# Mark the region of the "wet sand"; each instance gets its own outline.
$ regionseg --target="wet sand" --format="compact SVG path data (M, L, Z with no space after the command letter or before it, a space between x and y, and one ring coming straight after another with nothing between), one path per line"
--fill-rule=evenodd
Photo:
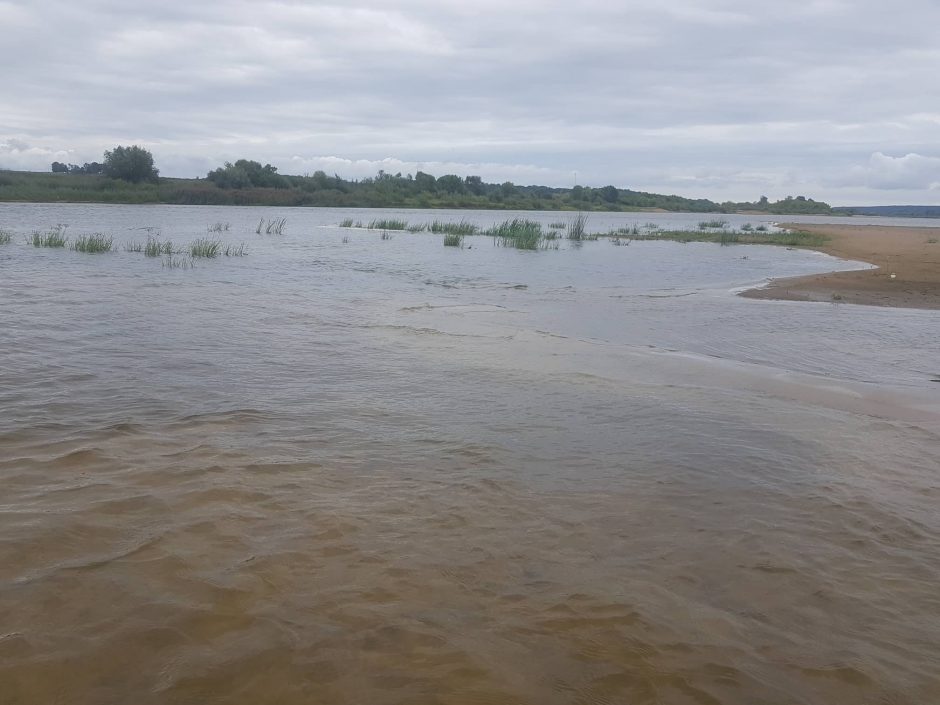
M860 225L796 225L785 226L825 235L830 238L828 243L815 249L840 258L871 263L876 269L822 274L772 280L768 286L743 292L743 296L751 298L802 301L819 301L879 306L926 309L940 309L940 242L929 242L940 239L940 229L927 227L919 228Z

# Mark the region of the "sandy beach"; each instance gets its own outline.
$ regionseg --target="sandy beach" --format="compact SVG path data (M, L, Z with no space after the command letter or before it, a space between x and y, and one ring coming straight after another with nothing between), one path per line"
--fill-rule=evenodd
M875 265L876 269L833 273L772 280L768 286L743 292L749 298L831 302L924 309L940 309L940 228L923 228L859 225L800 225L785 226L821 234L831 238L827 244L815 249L840 258L867 262Z

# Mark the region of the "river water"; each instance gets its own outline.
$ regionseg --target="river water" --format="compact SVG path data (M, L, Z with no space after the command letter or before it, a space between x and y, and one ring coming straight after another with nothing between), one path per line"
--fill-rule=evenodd
M403 217L413 223L466 218L485 226L514 215L506 213L0 204L0 228L16 232L0 252L0 698L4 705L43 703L430 703L911 704L940 703L940 383L939 312L743 299L732 290L782 276L866 266L784 248L640 242L618 247L604 240L531 253L497 246L488 237L469 237L463 249L442 247L441 236L337 228L343 218ZM218 222L230 224L217 238L247 245L247 256L200 260L183 270L123 249L153 232L182 246ZM59 223L73 236L97 231L113 235L118 251L95 255L27 246L24 236ZM674 228L702 218L673 214L591 214L587 228L600 231L651 221ZM258 219L287 217L283 235L257 235ZM548 224L566 215L526 214Z

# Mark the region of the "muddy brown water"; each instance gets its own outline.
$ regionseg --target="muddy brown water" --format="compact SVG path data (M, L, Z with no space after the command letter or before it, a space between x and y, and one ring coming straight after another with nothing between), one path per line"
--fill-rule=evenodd
M0 226L18 233L0 257L0 704L48 703L430 703L911 704L940 702L940 401L938 313L739 299L728 291L771 276L825 271L834 261L812 253L705 245L590 243L553 252L519 253L473 237L470 250L443 248L437 236L339 230L342 211L285 209L288 227L281 238L256 236L257 213L237 208L2 206ZM23 234L61 222L73 233L109 231L119 244L146 236L145 226L183 244L220 220L231 224L220 238L249 244L248 256L204 262L182 271L125 251L96 256L27 247ZM475 213L481 223L504 217Z

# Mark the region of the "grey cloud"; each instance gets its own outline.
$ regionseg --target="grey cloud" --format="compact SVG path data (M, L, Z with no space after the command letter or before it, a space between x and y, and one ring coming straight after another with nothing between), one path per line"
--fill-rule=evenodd
M164 175L200 175L223 160L245 157L272 162L285 171L336 159L335 170L351 177L390 161L407 167L424 163L487 177L568 185L577 170L580 182L652 190L667 188L724 199L801 193L834 201L936 200L935 180L898 176L924 167L871 164L873 153L940 158L936 137L940 117L940 95L931 89L940 70L940 52L935 48L940 6L925 0L894 2L819 0L796 4L678 0L567 3L538 1L373 0L350 5L262 0L167 1L140 6L115 0L27 1L0 1L0 59L7 68L0 117L0 166L44 169L53 154L69 154L71 162L99 159L103 150L118 143L139 143L151 148ZM27 150L9 148L15 138L33 146Z

